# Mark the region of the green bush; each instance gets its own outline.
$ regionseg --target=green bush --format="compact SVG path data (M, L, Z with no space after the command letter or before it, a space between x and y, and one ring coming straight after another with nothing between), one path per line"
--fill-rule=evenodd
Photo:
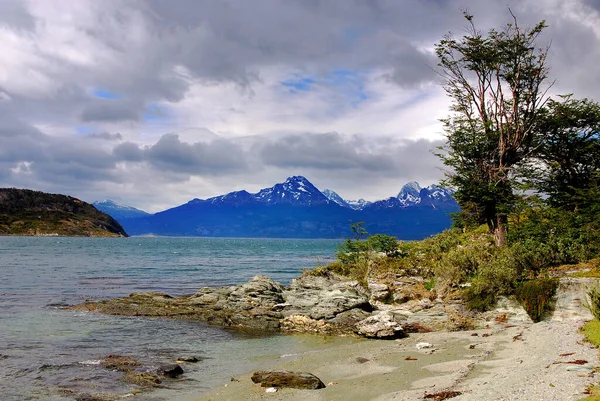
M542 278L524 282L516 288L516 293L517 299L523 306L533 321L538 322L543 319L551 304L551 301L556 292L558 286L559 280L555 278Z
M596 319L600 320L600 287L597 283L588 290L588 294L590 301L589 309Z
M519 278L518 269L510 251L505 248L492 248L496 250L489 262L481 265L472 280L471 285L465 292L465 297L468 309L483 311L490 309L496 302L498 296L512 294Z

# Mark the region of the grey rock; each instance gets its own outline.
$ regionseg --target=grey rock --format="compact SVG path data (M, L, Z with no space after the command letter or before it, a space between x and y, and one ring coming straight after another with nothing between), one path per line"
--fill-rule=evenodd
M587 293L592 286L600 283L600 280L596 278L561 278L556 292L555 301L555 307L550 319L554 321L559 321L577 319L590 320L594 319L588 307L590 303Z
M326 277L306 276L293 280L289 288L283 291L283 296L288 306L282 311L286 316L299 314L309 316L314 319L331 319L342 312L357 308L366 310L370 310L371 308L368 298L364 291L356 281L345 281L339 277L331 275Z
M183 374L184 372L181 366L177 364L166 364L158 366L157 370L157 374L173 378L177 377Z
M380 283L375 282L370 280L368 284L368 289L370 294L369 301L373 304L379 302L385 302L389 299L390 295L390 290L388 285Z
M395 321L392 314L386 311L371 316L361 321L356 324L356 330L358 334L368 338L389 339L395 339L404 336L404 332L401 325Z
M282 370L278 370L274 371L257 371L252 375L251 380L255 383L260 383L262 387L268 387L281 388L286 387L290 388L315 390L318 389L325 388L325 384L317 377L310 373L304 372L297 372Z

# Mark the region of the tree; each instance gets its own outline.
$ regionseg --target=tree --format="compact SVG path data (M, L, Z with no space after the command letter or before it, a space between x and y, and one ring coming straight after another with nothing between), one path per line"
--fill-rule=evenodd
M590 204L597 204L598 188L600 181L600 105L588 99L579 100L573 99L571 95L561 97L562 101L549 100L544 112L540 115L538 129L539 135L536 157L529 165L529 180L538 191L547 195L550 205L571 212L584 208Z
M517 199L515 195L515 169L530 157L533 146L535 124L538 114L546 102L546 90L544 84L547 79L546 55L548 48L540 49L535 47L535 41L546 26L543 21L528 29L521 28L512 12L513 22L507 24L502 31L490 30L486 36L476 29L471 14L463 14L469 23L468 31L461 39L454 39L450 33L435 46L445 90L452 100L451 115L443 121L447 142L439 155L444 163L453 170L447 173L446 184L456 188L455 197L464 211L474 215L476 219L487 224L494 236L497 246L503 246L506 241L508 215Z

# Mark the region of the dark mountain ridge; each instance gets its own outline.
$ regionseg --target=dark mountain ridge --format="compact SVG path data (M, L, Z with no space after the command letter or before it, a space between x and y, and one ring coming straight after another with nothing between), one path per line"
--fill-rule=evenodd
M121 225L112 217L98 210L94 206L73 197L64 195L47 193L25 189L7 188L0 188L0 235L53 235L76 236L128 236Z

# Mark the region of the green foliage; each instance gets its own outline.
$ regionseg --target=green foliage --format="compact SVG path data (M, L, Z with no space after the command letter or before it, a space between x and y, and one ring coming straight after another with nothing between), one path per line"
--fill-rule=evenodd
M588 99L578 100L568 95L562 97L562 101L550 100L546 108L539 118L536 157L531 164L528 176L529 180L537 190L548 195L548 201L552 206L571 211L588 207L590 202L597 205L600 164L600 105Z
M546 26L543 21L529 29L520 28L515 18L500 31L492 29L485 36L475 27L472 16L464 13L471 26L462 38L456 39L448 35L435 45L445 91L452 100L451 115L443 121L446 134L446 145L439 154L443 162L453 170L447 177L447 183L457 189L454 195L462 209L463 220L486 224L495 235L496 245L504 245L507 219L517 200L514 190L516 183L514 169L530 156L537 116L546 96L543 85L547 77L546 51L535 46L535 41Z
M494 251L487 263L481 264L478 270L471 280L471 286L465 291L465 298L467 302L467 308L482 311L490 309L495 303L498 296L512 294L519 278L519 272L512 253L510 249L493 247Z
M399 243L396 237L388 235L379 234L375 234L367 239L372 250L376 252L380 252L384 253L388 257L393 257L400 256Z
M600 320L600 286L596 284L590 288L587 294L590 300L589 308L592 313L597 320Z
M538 205L532 207L524 212L518 225L514 226L509 238L518 260L523 269L529 269L531 274L535 275L545 268L566 264L574 264L583 262L598 256L600 252L600 232L597 217L588 213L574 212L544 205Z
M587 322L582 326L581 331L584 335L585 340L597 347L600 347L600 320L596 319Z
M516 288L516 293L517 299L523 306L533 321L538 322L542 319L549 308L552 299L556 292L558 285L558 279L554 278L541 278L533 280L527 281L523 283Z

